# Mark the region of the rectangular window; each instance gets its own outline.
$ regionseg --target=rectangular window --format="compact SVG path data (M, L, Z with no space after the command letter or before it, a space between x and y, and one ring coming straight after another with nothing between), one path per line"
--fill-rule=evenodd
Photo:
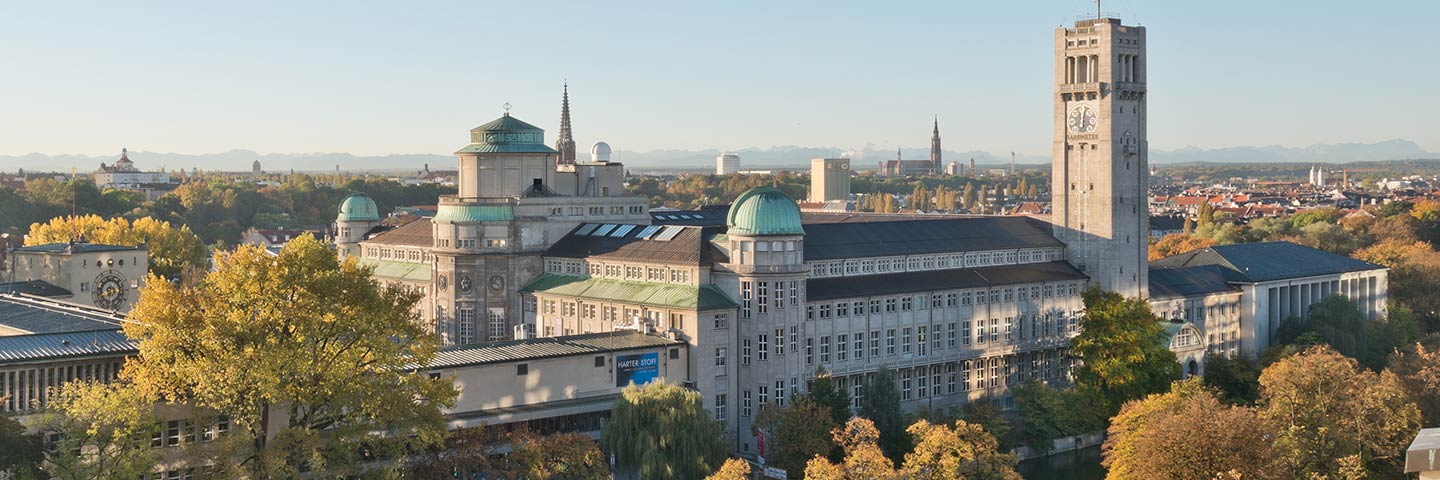
M752 302L752 282L746 281L742 281L740 284L742 303L741 318L751 318Z
M835 317L848 317L849 313L849 304L845 302L840 303L835 305Z
M930 367L931 375L931 379L932 395L936 396L941 395L941 378L942 373L941 366L937 364Z
M757 301L755 305L757 314L767 314L769 304L768 301L769 298L768 293L768 282L758 282L757 295Z
M911 351L912 327L904 327L902 330L902 341L901 339L903 353L909 354Z
M769 353L769 343L768 334L762 333L758 335L757 343L758 361L767 361Z
M999 341L998 324L998 319L990 319L990 342L994 343L995 342Z
M870 357L876 357L880 356L880 330L876 330L870 333Z
M726 374L727 355L728 357L727 347L717 347L715 350L715 358L716 376L722 376ZM604 357L596 357L600 359Z
M876 313L880 313L880 300L876 299L872 299L870 302L870 313L874 314Z
M856 301L852 303L852 314L855 316L859 316L863 315L864 311L864 302Z
M917 329L917 338L918 354L921 356L925 356L927 352L927 335L928 326L919 326Z
M719 421L725 420L726 404L726 394L717 394L715 397L715 402L713 419Z
M947 348L955 348L957 345L957 322L951 322L948 325Z
M814 305L806 305L806 320L814 320Z
M854 349L854 358L858 360L864 358L864 340L865 332L856 332L854 335L853 351Z
M832 304L823 304L819 306L819 318L823 319L832 318Z
M805 352L806 364L809 365L814 363L814 343L813 338L805 338Z
M714 315L714 329L728 329L728 314L724 313Z
M516 376L523 376L528 375L528 364L516 364Z
M789 326L789 335L790 351L797 351L798 328L795 326Z
M786 393L785 386L785 382L782 378L782 380L776 380L775 385L775 397L777 406L784 406L785 404Z
M849 344L848 342L848 334L838 334L836 338L836 360L842 362L847 360L847 353Z
M896 330L892 328L893 329L887 329L886 334L886 355L895 355L896 351L895 347L896 335Z
M752 351L751 346L751 342L748 338L742 340L742 365L751 365L751 355Z
M742 405L741 416L747 418L752 416L752 398L750 390L747 389L742 391Z
M945 367L947 379L947 388L946 390L948 394L953 394L957 393L957 367L955 363L947 363Z
M769 402L769 397L768 386L764 384L758 385L757 395L758 399L758 403L762 406Z
M820 339L820 363L830 363L830 336L822 336Z
M785 353L785 343L784 328L777 328L775 331L775 354L782 357Z
M902 396L902 400L910 400L912 397L912 384L911 373L909 369L901 369L899 373L901 385L900 392Z
M914 298L909 296L902 298L901 307L901 311L909 311L913 310Z
M1013 332L1013 317L1005 317L1004 328L1004 335L1005 341L1009 342L1013 340L1014 337Z
M800 289L802 284L797 281L791 281L788 289L790 300L790 304L795 305L799 305L798 298L798 292Z
M776 282L776 287L775 304L777 309L785 309L786 289L786 282Z
M885 300L885 312L892 313L897 311L897 303L895 298L889 298Z

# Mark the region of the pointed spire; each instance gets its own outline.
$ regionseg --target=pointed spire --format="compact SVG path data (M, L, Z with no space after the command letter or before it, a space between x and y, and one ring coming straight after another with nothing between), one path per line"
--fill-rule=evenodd
M568 80L563 84L562 99L562 107L560 128L555 149L559 152L556 163L562 165L573 164L576 162L575 143L572 130L570 110L568 100Z

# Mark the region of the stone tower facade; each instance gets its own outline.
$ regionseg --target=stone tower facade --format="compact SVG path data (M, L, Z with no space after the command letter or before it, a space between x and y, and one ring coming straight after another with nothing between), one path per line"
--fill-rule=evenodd
M1103 288L1132 296L1147 296L1148 168L1145 27L1126 26L1115 18L1096 18L1076 22L1073 28L1056 28L1054 35L1055 94L1052 188L1054 235L1067 244L1067 259Z

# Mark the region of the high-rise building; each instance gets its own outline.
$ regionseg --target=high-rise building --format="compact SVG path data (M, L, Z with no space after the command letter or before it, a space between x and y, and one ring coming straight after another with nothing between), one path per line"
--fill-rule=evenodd
M825 202L835 200L848 200L850 191L850 160L846 158L822 158L811 160L811 178L810 201L815 202Z
M730 153L724 153L716 157L716 174L721 175L725 175L738 172L740 168L740 156Z
M1054 35L1055 94L1052 193L1054 234L1066 244L1069 260L1103 288L1131 296L1147 296L1147 189L1146 84L1145 27L1125 26L1116 18L1094 18L1076 22L1073 28L1056 28Z

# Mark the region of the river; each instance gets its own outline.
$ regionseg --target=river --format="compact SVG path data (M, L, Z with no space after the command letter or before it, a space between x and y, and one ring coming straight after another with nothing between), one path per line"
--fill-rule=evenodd
M1019 464L1017 470L1024 479L1031 480L1102 480L1105 476L1105 470L1101 465L1101 453L1099 445L1082 449L1024 461Z

